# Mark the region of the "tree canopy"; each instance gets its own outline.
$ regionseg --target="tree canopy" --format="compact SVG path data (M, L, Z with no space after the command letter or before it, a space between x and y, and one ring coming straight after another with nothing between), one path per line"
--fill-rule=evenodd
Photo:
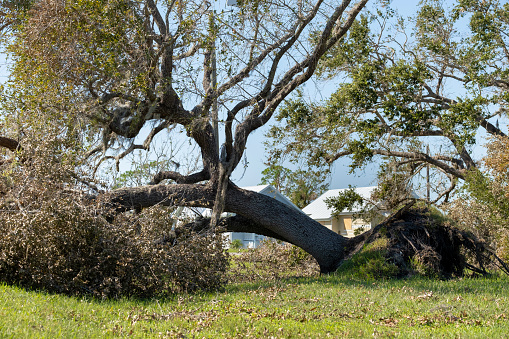
M506 138L506 134L499 127L498 120L506 117L509 94L507 81L509 56L507 31L509 14L508 4L495 1L424 1L413 17L403 18L390 8L364 14L357 19L343 41L327 52L319 66L319 74L324 80L341 79L336 91L326 101L318 102L297 95L287 101L276 117L281 123L272 128L269 134L272 140L270 159L273 164L305 154L311 168L325 168L341 157L349 156L352 161L351 166L354 170L379 157L394 164L383 166L382 179L386 178L389 169L393 178L405 173L409 184L420 182L411 178L424 175L424 169L430 165L434 202L448 201L459 180L464 180L469 170L478 169L479 165L472 154L474 143L483 141L486 134Z
M211 2L191 1L168 2L119 0L63 1L43 0L23 3L23 11L18 11L17 3L5 2L1 8L8 13L9 26L3 41L13 63L10 82L3 91L3 114L5 137L18 142L28 152L46 139L51 139L51 146L46 153L58 162L67 161L67 174L86 189L92 200L119 213L133 209L137 210L156 205L202 206L214 209L210 227L216 228L222 210L237 213L236 217L222 222L229 228L271 235L299 245L319 259L325 272L337 265L336 245L330 244L331 251L324 251L313 244L333 233L271 200L236 187L229 178L242 159L250 133L267 123L280 105L293 91L310 79L316 70L320 58L344 36L368 1L245 1L226 11L215 11ZM162 170L154 176L149 185L109 190L96 185L96 177L109 161L117 162L135 150L151 150L155 137L180 138L185 135L198 148L201 165L192 173L181 173L176 170ZM215 123L221 124L222 135L215 135ZM266 213L272 208L278 212Z

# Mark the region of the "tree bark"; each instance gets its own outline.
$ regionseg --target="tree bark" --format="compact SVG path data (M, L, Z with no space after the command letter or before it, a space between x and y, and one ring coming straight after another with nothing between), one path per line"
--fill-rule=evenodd
M0 136L0 147L4 147L8 149L13 152L15 152L22 149L21 148L21 147L17 141L13 139L5 137Z
M294 209L270 197L254 192L240 189L236 187L231 187L228 192L225 203L225 211L233 212L246 218L280 236L286 241L291 243L303 249L314 257L317 261L320 267L321 273L329 273L335 271L344 257L344 249L347 239L323 226L306 215L302 212Z

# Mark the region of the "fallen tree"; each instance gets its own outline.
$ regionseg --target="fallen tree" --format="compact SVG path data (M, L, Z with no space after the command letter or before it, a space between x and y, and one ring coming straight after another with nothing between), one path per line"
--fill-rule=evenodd
M218 228L212 229L210 219L199 219L172 229L173 218L166 212L159 212L155 219L131 217L125 212L149 210L155 206L162 208L182 205L183 191L187 199L185 205L212 207L215 199L215 190L208 185L164 184L119 189L92 195L64 189L61 182L42 177L36 179L37 168L32 177L37 183L25 183L26 187L17 187L9 184L2 188L2 213L8 213L3 225L8 231L4 240L21 251L12 250L3 254L12 262L11 256L23 254L38 248L37 243L56 237L60 239L54 244L48 245L48 249L65 245L72 251L88 246L101 258L104 252L111 257L111 247L92 243L96 233L109 232L122 241L112 239L107 242L127 247L118 254L151 250L159 256L164 252L192 250L181 241L197 244L188 234L202 234L196 239L206 239L218 231L253 232L275 238L299 246L315 258L322 273L332 272L353 257L369 249L371 245L382 239L386 245L376 250L383 252L384 261L394 269L390 270L391 276L403 277L417 273L445 278L463 275L465 269L481 274L487 274L494 265L509 274L509 268L485 243L477 239L472 233L458 229L432 218L428 210L411 208L412 203L402 208L371 230L353 238L346 238L332 232L303 214L267 196L230 185L224 203L225 209L237 215L220 219ZM5 268L0 259L0 269L7 278L17 277L20 284L74 292L77 287L85 292L99 290L98 295L118 295L124 293L134 293L138 294L158 292L164 284L156 280L151 280L152 290L140 290L139 285L129 282L135 274L120 279L123 283L119 285L107 280L93 283L85 279L86 274L97 274L97 270L87 269L88 265L80 267L75 273L84 278L84 282L73 278L73 269L69 273L69 282L57 280L58 274L51 274L34 282L30 276L33 270L31 260L24 266L24 275ZM76 228L83 227L84 236L89 245L67 243L80 235ZM45 222L69 229L65 231L45 233ZM203 286L218 286L217 274L207 273L213 278L210 283L199 274ZM215 253L209 262L224 270L224 262ZM20 231L29 226L31 239L19 239ZM116 272L115 260L107 266L102 265L96 267L108 267L103 273ZM194 272L200 266L192 263L183 268ZM139 231L141 222L145 229L158 225L159 230ZM69 207L72 213L83 214L79 219L69 218ZM53 175L60 178L66 171L60 172L58 164ZM38 234L45 237L35 240L33 231L42 227ZM179 261L179 257L174 255L163 263ZM145 270L143 261L129 259ZM69 257L63 249L58 250L59 256ZM31 161L23 166L25 171L31 167ZM201 286L188 280L180 280L192 285ZM79 259L73 253L75 259L87 261L86 257ZM18 220L12 226L8 220ZM131 237L138 240L130 245ZM24 262L27 258L14 260ZM24 219L28 226L21 225ZM170 251L177 243L179 247ZM199 251L200 246L192 248Z
M159 205L198 206L213 208L212 229L216 228L222 211L235 213L247 222L232 224L231 229L250 229L276 236L303 248L318 259L323 273L334 271L341 259L345 239L305 216L261 195L239 189L229 178L241 161L250 134L268 122L281 102L297 88L311 78L322 55L341 40L368 1L302 2L241 3L235 10L241 14L237 24L231 26L227 18L235 13L214 13L209 2L158 4L151 0L136 3L125 0L104 1L104 10L86 4L65 3L46 0L29 4L23 16L14 10L9 13L15 18L8 46L16 62L12 70L13 85L3 94L11 100L6 106L7 120L13 132L26 131L25 139L45 138L44 123L55 128L55 150L63 156L72 148L82 155L79 165L88 167L95 173L107 160L119 161L136 150L149 150L156 136L175 137L176 126L181 126L200 152L201 169L189 174L163 170L146 186L97 191L88 186L95 200L117 213ZM224 111L224 134L219 152L220 137L214 127L218 122L216 104ZM146 140L138 142L143 129L150 127ZM43 124L35 128L33 119L37 114ZM197 101L193 108L187 110L185 98L189 103ZM308 36L317 34L319 39L312 42ZM215 60L216 54L230 57ZM89 141L83 139L88 133Z
M35 170L27 171L26 180L59 181L58 190L81 190L84 201L97 205L103 219L111 223L117 216L127 212L138 213L151 206L179 206L212 208L212 219L204 225L212 232L224 230L253 232L274 237L299 246L316 258L322 273L334 272L349 253L347 249L355 242L333 232L305 215L263 195L238 188L231 180L231 175L241 162L250 134L267 123L282 102L314 74L320 58L335 45L339 44L369 0L331 2L319 1L243 2L236 11L241 13L214 13L209 2L181 2L157 3L152 1L109 0L79 3L45 0L27 3L25 12L10 11L13 21L7 45L13 59L12 84L4 93L4 111L8 137L14 141L16 135L23 147L23 156L30 164L11 164L10 170L23 171L23 166L32 166ZM192 173L181 173L176 170L161 171L145 186L110 189L98 186L95 180L103 165L109 161L118 167L123 158L137 150L149 151L156 137L182 137L183 132L199 150L200 169ZM8 206L19 213L33 213L30 209L11 196ZM221 221L221 212L231 212L237 215ZM221 138L215 125L223 123L224 134ZM238 17L238 22L228 21L228 15ZM217 107L221 108L224 117L219 118ZM55 176L55 166L63 167Z

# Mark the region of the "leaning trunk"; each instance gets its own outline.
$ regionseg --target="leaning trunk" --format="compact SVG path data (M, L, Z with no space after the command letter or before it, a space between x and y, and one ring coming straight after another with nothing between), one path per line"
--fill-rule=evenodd
M321 273L328 273L334 271L339 265L344 256L344 249L347 239L337 234L310 218L305 214L290 207L268 196L254 192L240 189L236 187L231 187L228 192L225 202L225 211L236 213L248 220L256 221L256 224L280 236L280 238L301 248L312 255L317 261L320 266ZM263 233L262 230L252 230L253 233Z
M274 237L296 245L312 255L318 262L322 273L333 272L339 265L343 258L346 239L313 220L302 212L294 209L270 197L255 192L244 190L229 184L224 203L224 211L234 213L238 216L227 221L227 229L231 231L251 232ZM154 206L156 204L169 206L173 205L203 207L212 208L216 197L216 190L209 185L180 185L157 185L120 189L106 194L98 200L105 201L118 212Z

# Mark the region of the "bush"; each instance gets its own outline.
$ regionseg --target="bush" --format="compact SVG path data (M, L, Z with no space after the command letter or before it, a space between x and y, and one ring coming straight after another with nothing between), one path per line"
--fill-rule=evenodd
M222 287L225 282L225 273L228 263L226 255L222 248L222 236L213 234L199 234L181 231L177 237L171 228L173 221L168 209L160 207L150 208L137 215L126 213L120 215L110 222L103 218L100 210L89 204L84 203L85 198L50 186L39 187L33 182L22 192L18 192L15 205L4 196L0 222L0 279L7 283L71 295L87 294L103 298L126 296L148 297L200 290L214 290Z
M130 212L119 214L107 210L97 197L96 180L87 176L93 170L84 162L86 150L76 146L76 139L71 129L63 132L60 125L51 123L52 117L48 121L27 130L23 142L24 149L18 156L19 161L0 163L0 281L25 287L72 295L90 295L102 298L112 298L124 296L149 297L201 290L213 290L221 288L226 281L225 274L228 264L228 257L223 248L222 235L206 233L198 234L184 228L172 229L174 222L170 209L166 207L147 208L137 215Z
M498 246L496 254L505 262L509 262L509 233L507 230L503 230L500 235L499 237Z
M296 246L271 239L263 241L259 247L250 250L232 258L233 264L230 269L230 279L236 282L255 281L262 279L266 280L277 279L284 277L295 276L314 276L319 274L319 267L315 259L309 254L300 248Z
M373 242L365 245L363 249L344 262L336 272L336 274L343 275L350 275L355 278L366 280L393 278L397 276L399 272L398 267L394 264L388 262L386 258L388 245L388 239L384 238L379 238Z

